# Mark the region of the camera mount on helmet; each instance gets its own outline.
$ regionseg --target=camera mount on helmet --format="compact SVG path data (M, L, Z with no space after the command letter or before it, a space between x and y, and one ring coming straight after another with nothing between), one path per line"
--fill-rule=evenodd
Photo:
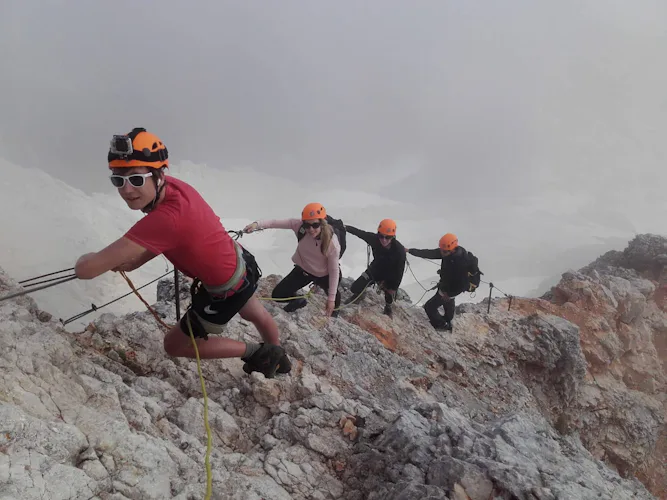
M132 140L128 135L113 135L113 136L110 142L110 153L117 155L121 157L128 157L132 155L134 151L133 149Z

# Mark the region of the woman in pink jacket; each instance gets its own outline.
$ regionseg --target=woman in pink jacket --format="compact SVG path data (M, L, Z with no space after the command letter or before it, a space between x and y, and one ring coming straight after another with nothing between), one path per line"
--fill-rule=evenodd
M272 293L274 299L294 297L301 288L313 282L329 293L325 312L327 316L338 316L335 310L339 307L341 299L338 285L342 275L339 265L340 245L337 237L332 227L327 223L325 207L318 203L310 203L302 210L302 219L264 220L254 222L243 229L245 233L268 228L289 229L294 231L298 239L298 244L292 259L295 265L293 270L282 280L277 284ZM307 302L305 298L290 300L284 310L290 312L306 306Z

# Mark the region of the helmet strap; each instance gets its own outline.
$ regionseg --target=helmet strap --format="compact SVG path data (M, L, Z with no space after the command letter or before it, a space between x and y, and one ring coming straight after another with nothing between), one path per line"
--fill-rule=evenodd
M153 200L149 204L142 208L143 213L148 213L152 211L156 206L159 200L161 194L166 184L166 178L160 185L158 189L159 172L163 171L163 167L158 170L154 171L152 177L155 187L155 196Z

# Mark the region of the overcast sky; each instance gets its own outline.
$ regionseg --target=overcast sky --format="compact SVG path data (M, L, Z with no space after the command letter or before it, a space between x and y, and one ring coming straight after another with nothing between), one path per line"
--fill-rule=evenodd
M503 207L544 190L581 191L611 210L644 195L661 196L666 178L667 58L667 2L660 0L449 2L442 0L306 1L161 1L0 0L0 155L23 166L37 166L87 192L106 182L106 153L110 136L141 125L163 137L174 161L186 159L220 169L243 165L293 178L323 178L337 186L349 185L363 171L364 190L383 192L398 200L421 201L428 210Z

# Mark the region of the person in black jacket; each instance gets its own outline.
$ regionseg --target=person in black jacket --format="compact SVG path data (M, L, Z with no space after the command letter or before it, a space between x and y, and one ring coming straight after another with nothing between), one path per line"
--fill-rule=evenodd
M363 240L371 247L374 259L369 266L351 286L352 297L346 301L346 305L356 300L366 287L374 283L378 283L384 292L385 298L385 304L384 313L392 317L392 304L403 277L406 261L406 251L403 245L396 240L396 222L390 219L385 219L380 222L376 233L367 232L346 224L346 231L356 236Z
M430 259L441 259L440 278L436 292L433 297L426 302L423 307L433 327L437 330L452 330L452 322L455 312L455 297L461 293L470 290L470 276L479 273L478 260L471 252L459 245L457 237L451 233L447 233L439 240L439 249L408 249L407 252L415 256ZM438 310L443 305L445 314L441 315Z

